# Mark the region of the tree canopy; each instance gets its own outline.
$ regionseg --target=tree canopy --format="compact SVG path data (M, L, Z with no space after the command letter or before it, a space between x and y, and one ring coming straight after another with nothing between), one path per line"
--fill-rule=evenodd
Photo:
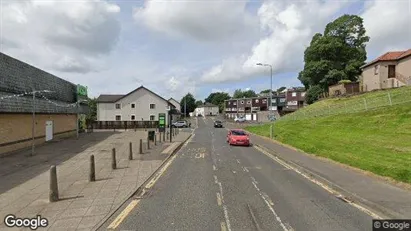
M229 94L224 92L213 92L215 93L211 93L205 100L205 102L211 103L219 106L219 109L220 113L223 111L224 107L224 101L229 99L231 98Z
M191 112L193 112L196 107L196 101L194 97L191 93L188 93L181 99L180 104L181 108L180 109L181 113L184 113L185 100L186 98L186 113L188 113L184 116L186 116Z
M251 90L242 91L241 89L238 89L234 91L233 98L242 98L246 97L244 98L256 97L257 95L254 90L249 89Z
M336 84L342 80L347 80L356 81L361 72L360 67L365 64L366 58L366 44L369 40L364 27L362 18L356 15L343 15L332 22L328 23L323 34L318 33L314 35L311 41L310 46L305 49L304 58L305 63L304 68L299 74L298 78L307 89L316 85L325 92L330 85ZM318 93L319 88L316 87L315 91L310 91L313 93Z

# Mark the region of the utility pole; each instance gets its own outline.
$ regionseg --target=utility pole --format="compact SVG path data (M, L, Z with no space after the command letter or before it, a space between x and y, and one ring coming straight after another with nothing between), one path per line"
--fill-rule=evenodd
M272 90L273 92L272 85L272 65L268 64L258 63L255 65L262 66L269 66L270 68L270 86L269 99L267 103L269 106L268 105L268 109L270 112L271 115L272 102L271 104L272 100Z
M184 116L185 118L187 114L186 111L186 101L187 95L183 98L185 99L184 102Z

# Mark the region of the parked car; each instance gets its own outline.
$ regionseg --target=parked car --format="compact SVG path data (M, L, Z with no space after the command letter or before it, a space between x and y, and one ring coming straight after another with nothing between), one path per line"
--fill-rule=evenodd
M241 116L239 117L237 117L233 120L236 122L245 122L246 120L246 118Z
M173 127L178 128L184 128L188 127L188 123L185 121L176 121L178 122L174 122L172 125Z
M229 131L227 135L227 142L231 145L235 145L250 146L250 139L248 134L244 131L240 129L233 129Z
M223 128L222 121L220 121L216 120L214 123L214 127L217 128Z

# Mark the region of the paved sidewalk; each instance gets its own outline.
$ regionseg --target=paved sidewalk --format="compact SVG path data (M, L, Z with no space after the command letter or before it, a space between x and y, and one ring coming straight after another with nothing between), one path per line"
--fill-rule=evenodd
M298 166L315 174L317 179L333 188L357 202L371 209L384 217L393 218L411 218L411 191L397 186L386 181L352 168L322 158L318 158L309 154L303 153L271 140L268 138L251 134L252 143L262 146L271 151L271 153L286 161L297 164Z
M44 145L37 148L35 157L27 157L28 151L23 151L14 155L0 158L0 224L0 230L12 230L3 224L4 217L8 214L13 214L21 218L34 217L38 214L49 220L49 226L45 230L91 230L115 210L140 186L156 171L168 156L160 153L171 144L164 141L155 145L151 143L151 149L147 150L147 132L137 131L111 132L96 132L82 135L79 140L71 139ZM60 201L52 203L48 203L49 187L49 167L54 164L57 166L58 185ZM96 169L96 182L88 182L89 168L89 160L92 153L95 157ZM117 169L111 170L111 149L116 147ZM181 132L172 140L176 142L182 142L190 136L191 132ZM144 155L138 154L140 138L144 140ZM133 143L133 160L128 161L129 147L129 142Z

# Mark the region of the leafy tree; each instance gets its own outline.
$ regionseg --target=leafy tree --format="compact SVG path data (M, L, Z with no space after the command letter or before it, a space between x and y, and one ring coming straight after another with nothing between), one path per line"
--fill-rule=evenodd
M88 102L89 111L87 115L86 116L86 121L93 121L97 120L97 103L96 98L89 98L87 104Z
M195 103L197 107L203 104L202 100L197 100Z
M231 98L229 94L224 92L213 92L215 93L211 93L205 100L205 102L211 103L219 106L219 112L221 113L224 109L224 101L229 99Z
M194 97L191 93L189 93L183 97L180 102L181 107L180 110L183 114L184 112L184 107L186 102L186 113L188 113L184 116L186 116L190 113L188 112L193 112L196 107L196 101Z
M279 88L277 90L278 94L279 93L286 89L287 88L283 86Z
M263 94L271 92L270 91L270 89L266 89L261 91L260 90L260 94Z
M246 97L245 98L255 97L258 95L254 92L256 91L250 90L243 91L240 89L238 89L234 91L233 98L242 98Z
M332 22L328 23L323 34L318 33L313 36L309 47L307 47L304 53L304 59L305 63L303 71L299 73L298 78L306 89L317 86L311 93L317 92L319 87L326 91L330 85L336 84L342 80L356 81L361 72L360 67L365 64L366 56L366 44L369 40L369 37L365 35L366 31L363 25L363 19L356 15L343 15ZM313 97L310 100L317 98Z
M323 90L321 86L319 85L315 85L311 87L310 87L308 91L307 90L306 98L306 102L309 104L311 104L318 100L320 96L323 92Z

